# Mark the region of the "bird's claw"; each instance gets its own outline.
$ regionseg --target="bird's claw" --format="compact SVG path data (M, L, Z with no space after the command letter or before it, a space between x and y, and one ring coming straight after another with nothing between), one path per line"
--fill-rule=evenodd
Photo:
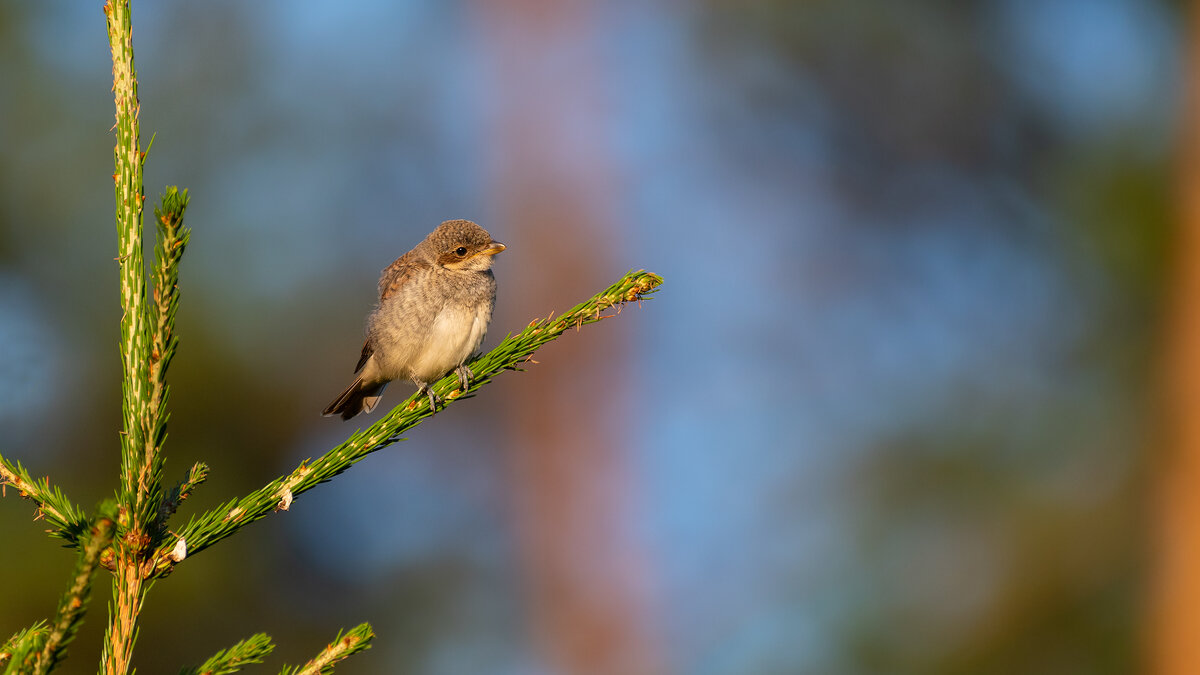
M444 400L434 392L432 388L427 384L422 384L419 389L418 394L423 393L427 395L431 414L432 413L436 413L439 404L444 408Z
M474 377L473 373L470 368L463 364L454 369L459 381L459 389L464 393L466 393Z
M428 397L430 412L436 412L439 406L444 407L445 403L443 399L435 393L430 384L419 384L418 394L424 394ZM459 380L459 388L464 394L470 386L474 376L470 368L464 364L457 367L454 371Z

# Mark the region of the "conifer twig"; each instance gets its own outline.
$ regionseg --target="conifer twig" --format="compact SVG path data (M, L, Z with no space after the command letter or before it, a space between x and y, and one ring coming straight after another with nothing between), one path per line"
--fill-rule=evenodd
M107 0L104 6L111 54L115 113L114 185L120 273L122 387L121 480L118 492L118 530L113 559L113 598L101 663L103 675L124 675L130 672L137 620L145 596L147 571L142 564L147 550L154 544L145 514L152 518L157 507L149 498L155 492L150 484L156 478L153 458L147 455L147 429L152 426L149 361L152 337L145 305L146 283L142 247L143 173L144 153L140 150L139 102L134 58L129 0Z
M320 675L331 673L335 664L359 652L370 648L370 642L375 636L370 624L364 623L344 634L340 633L320 654L302 666L298 667L285 667L279 675Z
M220 651L199 666L182 669L179 675L227 675L239 671L243 666L253 664L262 663L263 659L273 651L274 645L269 636L263 633L259 633L239 642L227 649Z
M81 624L88 605L92 577L98 564L101 552L111 544L115 527L113 519L105 514L98 518L80 547L79 556L71 586L60 602L55 619L42 647L34 662L33 675L44 675L52 670L61 660L69 643L73 640ZM111 504L106 510L111 511Z
M208 466L200 461L193 465L187 477L174 487L170 494L162 500L157 520L157 529L165 530L167 521L176 511L181 503L190 496L195 488L206 480L209 470Z
M402 440L399 435L432 415L425 396L415 394L365 430L356 431L344 442L316 460L307 460L292 472L273 481L257 491L193 518L178 534L192 555L233 534L246 525L278 510L287 510L296 496L341 473L370 453ZM509 336L491 351L468 364L475 376L466 392L458 391L458 377L451 373L432 387L450 406L457 400L469 397L504 370L519 370L538 348L562 335L565 331L608 318L603 312L629 302L639 301L655 290L662 282L661 277L644 271L628 273L607 289L557 317L533 320L521 333ZM168 542L158 549L155 566L157 575L167 574L178 560Z
M164 533L157 525L161 525L158 515L162 512L162 470L164 461L162 447L166 437L166 402L170 390L166 382L166 373L175 353L178 339L174 332L175 315L179 300L178 283L179 265L191 232L182 224L189 198L187 191L171 186L161 198L161 206L156 208L157 240L155 255L153 302L148 307L148 320L144 328L149 334L149 344L146 362L146 387L141 436L143 444L137 470L137 488L132 523L156 544Z
M0 494L5 494L10 486L15 489L18 496L34 501L37 507L37 515L35 519L45 518L52 528L46 531L53 536L67 540L71 546L75 546L78 539L86 533L89 527L88 521L82 509L72 503L57 486L50 485L48 477L35 481L19 462L10 462L0 455Z
M142 249L143 175L144 154L140 149L139 99L132 44L132 33L129 0L108 0L104 6L111 52L115 111L114 187L120 274L120 295L123 312L120 326L123 394L122 473L122 505L135 503L141 464L145 423L149 416L149 398L147 390L150 332L147 328L148 318L144 303L146 292L145 266Z
M33 660L39 652L40 646L50 630L45 621L39 621L33 625L19 631L8 639L0 647L0 667L6 675L24 673L31 669Z

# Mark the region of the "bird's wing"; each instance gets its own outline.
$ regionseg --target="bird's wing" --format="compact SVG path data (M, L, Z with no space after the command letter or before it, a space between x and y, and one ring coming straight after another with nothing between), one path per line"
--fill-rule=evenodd
M354 370L355 374L359 373L373 353L373 347L369 338L364 342L360 358Z
M398 292L404 285L410 281L418 270L429 267L429 263L421 259L411 251L397 259L382 271L379 283L380 302L386 300Z
M382 270L378 285L381 303L399 292L405 285L411 281L419 270L429 267L429 263L419 258L414 252L410 251L394 261L388 266ZM359 373L375 351L369 337L364 343L361 355L354 372Z

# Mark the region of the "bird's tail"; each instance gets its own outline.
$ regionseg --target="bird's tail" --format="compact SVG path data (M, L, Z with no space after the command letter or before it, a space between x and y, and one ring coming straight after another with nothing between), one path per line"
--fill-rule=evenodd
M362 377L360 375L352 384L324 409L322 414L328 417L339 413L344 420L349 420L361 412L371 412L377 405L388 382L367 385L363 383Z

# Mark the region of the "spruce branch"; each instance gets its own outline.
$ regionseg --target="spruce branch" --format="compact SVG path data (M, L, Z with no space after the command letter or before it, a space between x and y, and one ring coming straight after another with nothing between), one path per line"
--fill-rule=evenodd
M173 331L175 315L179 299L178 282L179 264L190 238L190 230L183 225L183 219L189 200L187 189L181 190L171 185L161 197L161 205L155 209L157 234L156 241L152 314L154 322L150 355L151 409L154 414L152 432L155 437L162 433L165 422L162 408L167 389L165 374L173 357L178 340Z
M163 444L165 440L167 419L166 402L169 391L166 381L166 373L176 350L178 339L174 332L175 315L179 299L178 283L179 265L190 236L189 230L183 226L183 218L189 199L187 191L171 186L161 198L161 205L155 209L157 231L155 255L153 301L149 308L150 347L147 362L147 413L143 417L143 446L139 469L135 523L158 523L164 500L162 493ZM163 534L160 528L150 527L147 533L156 545Z
M39 652L40 646L51 630L45 621L39 621L33 625L19 631L8 639L0 648L0 666L3 670L4 675L21 675L30 671L33 660Z
M332 672L335 664L357 653L370 648L370 642L375 636L371 627L368 623L363 623L344 634L340 633L320 654L302 666L298 667L285 667L279 675L323 675Z
M89 522L82 509L72 503L57 486L50 485L48 477L36 481L19 462L10 462L0 455L0 495L5 495L9 486L15 488L18 495L34 502L37 507L36 519L45 518L51 528L46 531L53 536L67 540L69 546L77 546L77 540L85 534L89 527Z
M153 301L149 308L150 351L147 362L148 413L143 419L143 449L138 471L138 489L132 530L142 535L142 552L147 553L160 543L167 533L166 522L194 487L204 480L208 468L200 464L194 466L188 479L164 498L162 483L164 456L162 450L165 442L168 416L166 405L169 389L165 376L176 350L178 339L174 332L175 316L179 300L178 279L180 262L191 233L182 223L189 199L187 191L170 185L161 199L161 205L155 209L157 235L155 253Z
M162 500L156 523L156 530L165 531L167 521L176 511L182 502L189 497L194 489L206 479L210 468L202 462L197 462L190 470L188 476L175 486L167 497Z
M192 556L276 510L287 510L296 496L336 476L369 454L401 440L400 434L414 427L432 414L424 394L415 394L365 430L358 430L344 442L316 460L307 460L289 474L276 479L260 489L240 499L230 501L204 514L194 517L178 534ZM466 392L458 390L458 378L452 372L432 387L449 405L472 395L504 370L519 370L541 346L558 338L566 331L611 317L604 311L643 299L662 283L661 277L644 271L628 273L611 286L588 300L555 317L534 320L520 333L509 336L491 351L468 363L475 376ZM170 546L165 542L156 553L155 571L158 576L167 574L178 560Z
M91 580L99 562L101 552L111 544L115 527L112 515L102 515L97 518L86 539L82 540L79 555L71 585L60 602L55 619L35 660L32 672L36 675L46 675L65 657L66 648L76 635L85 615L90 595ZM100 512L112 514L112 505L102 508Z
M182 669L179 675L226 675L237 672L247 665L261 663L265 657L274 650L274 645L269 636L263 633L259 633L239 642L227 649L218 652L199 666Z
M123 675L130 672L138 616L147 590L145 560L154 543L149 527L159 505L152 498L160 494L161 462L155 460L154 444L147 431L154 427L149 363L152 337L146 298L146 273L142 250L143 170L145 155L140 149L139 104L132 41L130 0L107 0L104 6L112 63L115 116L114 182L115 214L118 234L120 295L123 314L120 322L122 371L121 483L118 492L118 530L112 558L113 595L101 666L104 675Z
M116 145L114 149L114 190L120 274L120 293L123 312L120 326L123 394L122 473L121 502L128 505L136 502L145 424L149 416L149 398L146 392L150 335L145 307L146 281L142 249L143 173L144 154L140 149L139 101L133 51L129 0L109 0L104 4L112 62Z

